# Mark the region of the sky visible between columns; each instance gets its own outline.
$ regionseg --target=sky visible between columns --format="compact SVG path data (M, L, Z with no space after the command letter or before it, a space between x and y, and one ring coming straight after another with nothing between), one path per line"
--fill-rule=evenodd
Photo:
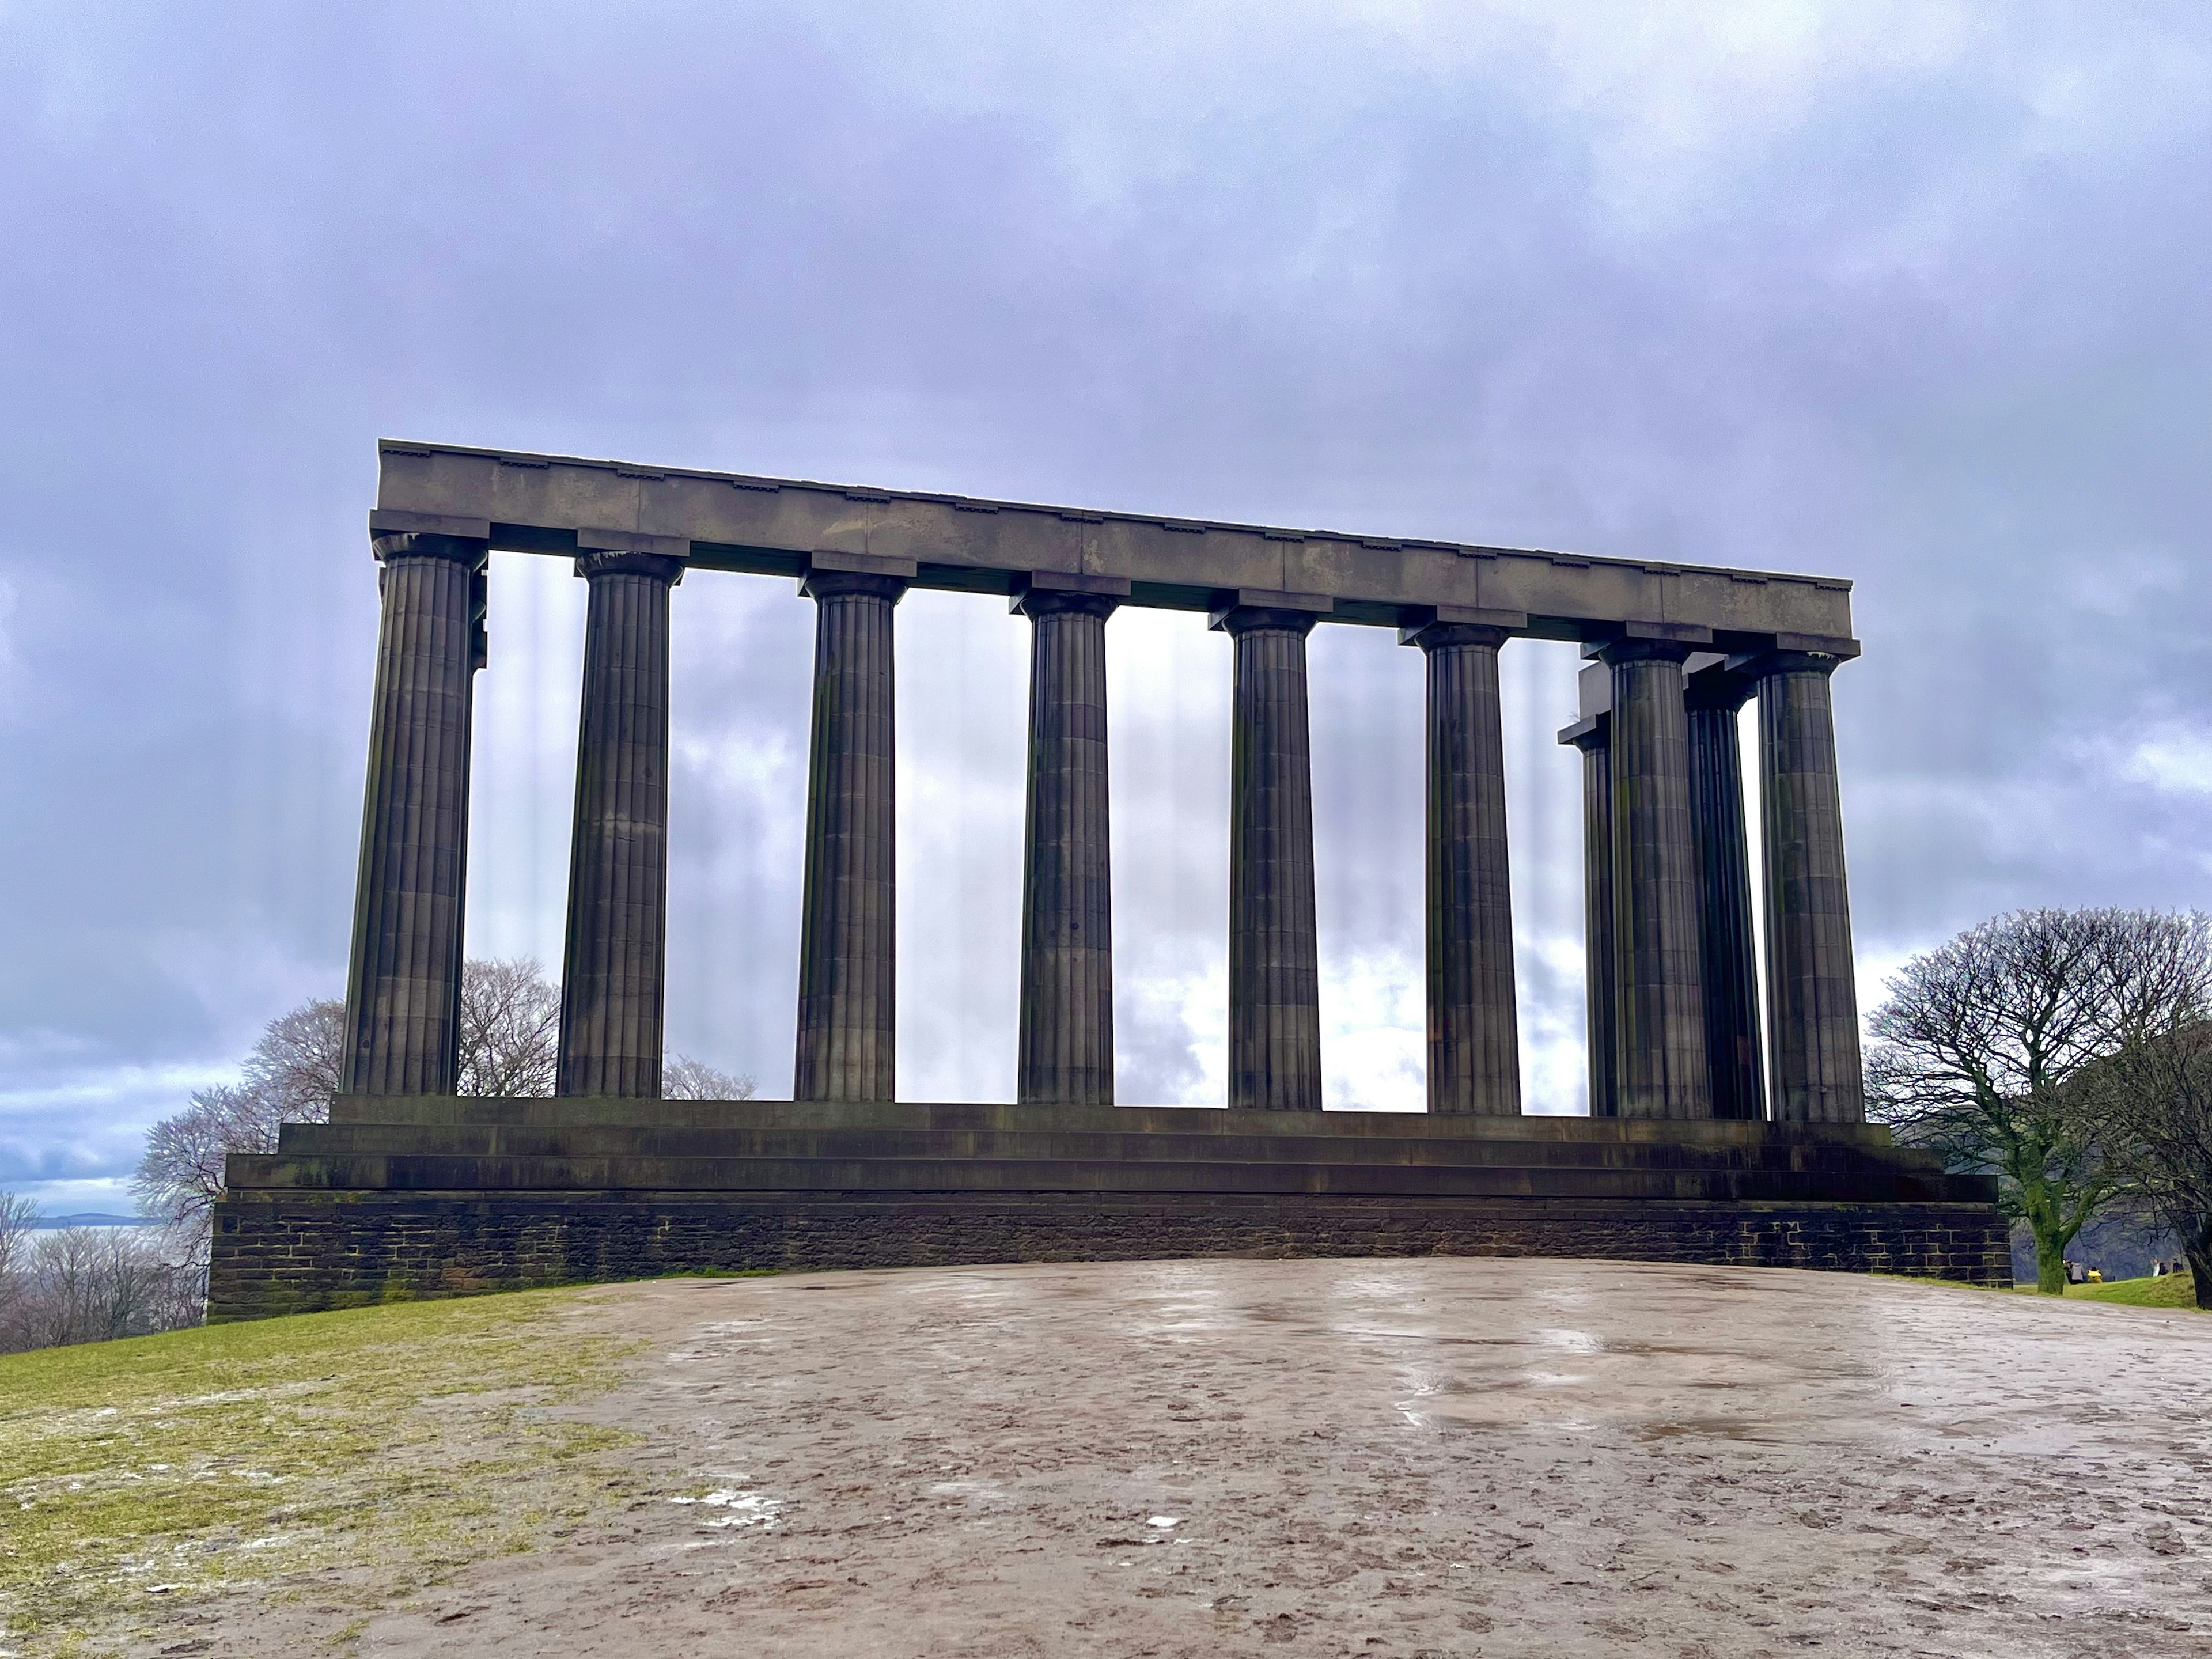
M787 1094L793 1045L813 611L786 580L695 572L674 592L668 1048L757 1079L763 1095ZM899 605L899 1088L907 1099L1012 1099L1014 1076L1029 626L997 599L914 592ZM1224 1098L1230 649L1197 616L1129 609L1109 624L1119 1098L1127 1103L1218 1104ZM1328 1106L1419 1109L1425 1089L1422 915L1422 658L1382 629L1323 626L1310 641L1325 1086ZM586 593L564 559L499 552L492 562L491 665L478 680L468 948L472 956L533 956L553 974L561 961ZM1579 1113L1584 1096L1579 757L1553 741L1573 712L1574 647L1519 640L1501 658L1524 1094L1530 1111ZM1755 879L1757 778L1747 776Z

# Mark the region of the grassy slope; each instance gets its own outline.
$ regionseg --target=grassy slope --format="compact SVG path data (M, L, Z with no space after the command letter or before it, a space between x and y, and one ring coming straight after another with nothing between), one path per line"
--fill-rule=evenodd
M2196 1307L2192 1278L2185 1273L2090 1285L2068 1285L2067 1297L2145 1307L2192 1308Z
M544 1291L311 1315L0 1358L0 1650L96 1652L87 1634L121 1635L200 1596L254 1582L313 1585L315 1593L371 1607L467 1559L517 1548L607 1498L608 1475L590 1455L628 1438L547 1412L614 1383L629 1345L554 1333L565 1291Z

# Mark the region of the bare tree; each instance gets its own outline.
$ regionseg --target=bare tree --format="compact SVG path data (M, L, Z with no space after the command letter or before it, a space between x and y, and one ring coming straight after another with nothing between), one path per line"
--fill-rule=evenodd
M34 1238L8 1276L9 1290L0 1322L0 1350L16 1351L143 1334L197 1322L200 1315L198 1280L163 1260L160 1251L131 1229L70 1226Z
M283 1116L278 1102L252 1086L216 1085L193 1092L185 1109L157 1121L149 1133L147 1147L130 1184L141 1212L165 1222L204 1225L206 1213L224 1194L224 1161L230 1153L274 1152Z
M2122 909L2063 911L2016 912L1984 923L1910 963L1888 982L1888 998L1872 1017L1868 1077L1873 1115L1894 1125L1902 1137L1936 1151L1954 1170L1996 1174L2005 1212L2027 1222L2035 1239L2039 1291L2063 1293L2065 1250L2084 1224L2125 1185L2126 1175L2106 1156L2094 1124L2069 1097L2069 1087L2083 1067L2205 1012L2211 982L2202 918Z
M223 1194L228 1155L276 1152L282 1124L326 1121L340 1088L346 1042L343 1005L335 1000L314 1000L271 1020L240 1066L240 1082L196 1091L183 1109L155 1123L131 1186L141 1212L165 1224L146 1244L150 1251L204 1281L210 1212ZM559 997L536 963L521 960L469 962L465 968L459 1025L459 1092L476 1095L540 1096L553 1092L557 1051Z
M2191 1267L2197 1306L2212 1310L2212 1022L2199 1018L2164 1031L2139 1035L2080 1074L2069 1096L2132 1198L2180 1240Z
M36 1225L38 1212L34 1202L11 1192L0 1192L0 1283L3 1283L20 1267L32 1229Z
M459 1094L483 1097L550 1097L556 1091L560 994L533 959L473 960L465 965L459 1021Z
M23 1271L38 1214L34 1202L9 1191L0 1194L0 1352L8 1352L16 1346L12 1336L20 1325L23 1292Z
M330 1103L341 1088L346 1041L343 1003L334 1000L314 1000L271 1020L241 1067L244 1087L275 1105L280 1121L323 1121L328 1119Z
M752 1098L757 1087L755 1079L749 1076L740 1077L718 1069L686 1055L672 1054L665 1060L662 1091L663 1098L693 1100L744 1100Z

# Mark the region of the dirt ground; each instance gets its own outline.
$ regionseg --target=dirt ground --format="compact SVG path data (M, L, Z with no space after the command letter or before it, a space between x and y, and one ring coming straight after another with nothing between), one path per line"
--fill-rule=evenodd
M1050 1265L652 1283L580 1292L568 1318L653 1345L629 1382L583 1411L642 1434L651 1496L535 1553L482 1562L362 1625L313 1603L236 1604L173 1652L711 1656L1660 1655L1682 1659L1795 1654L2203 1656L2212 1642L2212 1318L1820 1273L1565 1261L1431 1259Z

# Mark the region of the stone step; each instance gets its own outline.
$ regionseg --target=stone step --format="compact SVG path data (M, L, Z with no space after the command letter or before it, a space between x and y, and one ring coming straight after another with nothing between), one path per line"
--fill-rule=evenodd
M1937 1160L1923 1152L1839 1139L1770 1134L1721 1139L1652 1140L1598 1137L1524 1139L1334 1135L1323 1124L1269 1133L1107 1133L1054 1128L1016 1130L729 1124L674 1127L599 1123L529 1124L339 1123L283 1125L278 1151L290 1157L362 1154L553 1158L611 1157L753 1158L1067 1160L1134 1163L1384 1164L1431 1167L1522 1165L1561 1167L1827 1170L1878 1169L1938 1172Z
M234 1195L276 1190L495 1193L989 1192L1293 1194L1543 1196L1860 1203L1987 1201L1988 1182L1889 1165L1813 1170L1348 1163L975 1158L556 1157L367 1153L291 1156L233 1155L228 1181Z
M708 1101L594 1097L522 1098L441 1096L339 1097L331 1111L334 1124L625 1126L638 1127L769 1127L1275 1135L1291 1132L1363 1138L1742 1144L1775 1138L1888 1148L1893 1143L1882 1126L1524 1115L1442 1115L1419 1112L1330 1111L1316 1114L1224 1110L1218 1108L1151 1106L1066 1107L981 1103Z

